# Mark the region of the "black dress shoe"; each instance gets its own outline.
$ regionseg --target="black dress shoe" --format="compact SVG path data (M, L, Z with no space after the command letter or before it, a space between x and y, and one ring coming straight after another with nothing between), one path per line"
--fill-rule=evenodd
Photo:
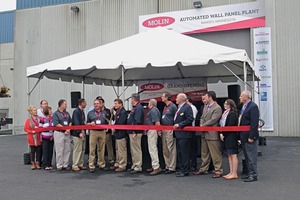
M110 169L107 167L102 167L104 168L99 167L99 169L104 171L108 171Z
M243 175L242 174L241 179L248 179L249 177L249 175Z
M257 181L257 178L255 177L250 177L246 179L244 179L244 182L252 182Z
M93 168L91 168L89 169L90 173L94 173L95 171L95 169Z
M129 172L132 174L134 174L142 172L137 170L133 170Z
M187 173L180 173L176 174L176 177L184 177L190 175Z
M172 170L171 170L167 170L166 169L165 174L171 174L176 172Z
M192 172L196 171L198 169L195 167L191 167L190 170Z

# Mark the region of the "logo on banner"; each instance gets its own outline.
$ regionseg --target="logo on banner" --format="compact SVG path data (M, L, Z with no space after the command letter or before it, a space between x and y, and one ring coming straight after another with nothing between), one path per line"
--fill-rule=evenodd
M256 58L256 61L259 62L264 61L268 61L268 58Z
M270 88L271 86L264 83L259 85L261 86L259 87L264 88Z
M161 27L167 26L173 24L175 21L175 19L171 17L161 16L163 17L156 17L149 19L146 20L141 24L145 27L151 28L155 28L160 26Z
M267 45L271 42L269 41L257 41L256 44L261 45Z
M265 65L261 65L259 71L262 72L267 71L266 66Z
M267 101L267 92L262 92L261 95L261 101Z
M257 51L257 55L264 55L269 54L267 53L269 52L264 49L260 51Z
M265 32L261 32L256 34L255 33L255 37L260 36L269 36L270 34Z
M160 90L164 88L164 85L159 83L147 83L149 84L145 84L141 86L142 91L143 90L152 91Z

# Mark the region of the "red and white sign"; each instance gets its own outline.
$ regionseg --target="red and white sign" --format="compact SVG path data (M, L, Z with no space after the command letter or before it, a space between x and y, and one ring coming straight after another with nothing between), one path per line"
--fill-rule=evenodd
M201 99L202 94L207 91L207 80L202 78L193 78L191 79L184 79L168 80L162 81L164 80L155 80L148 82L138 82L138 85L142 102L146 102L153 98L157 100L157 101L161 101L161 95L165 92L169 92L172 96L172 101L176 101L175 100L178 93L184 93L188 95L191 95L194 101L200 101Z
M221 6L187 10L149 15L139 16L139 32L158 27L165 27L169 29L180 33L187 34L191 34L205 32L221 31L239 29L259 27L263 27L266 25L265 14L265 1L256 1L254 2Z

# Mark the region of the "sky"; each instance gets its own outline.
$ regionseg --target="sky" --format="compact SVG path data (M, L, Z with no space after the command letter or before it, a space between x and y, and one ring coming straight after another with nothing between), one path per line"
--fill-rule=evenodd
M16 7L16 0L0 0L0 12L11 10L14 10Z

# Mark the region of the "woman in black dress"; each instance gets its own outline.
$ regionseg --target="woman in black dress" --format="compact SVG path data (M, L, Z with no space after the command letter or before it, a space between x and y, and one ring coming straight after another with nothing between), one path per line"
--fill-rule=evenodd
M237 170L238 172L238 156L237 158L238 150L238 132L224 132L219 135L221 139L224 143L224 151L228 156L230 168L230 173L224 176L223 177L228 180L233 179L237 179L238 177ZM237 126L238 124L238 117L236 105L234 101L230 99L227 99L224 104L225 111L224 112L220 121L220 125L224 127L225 126Z

